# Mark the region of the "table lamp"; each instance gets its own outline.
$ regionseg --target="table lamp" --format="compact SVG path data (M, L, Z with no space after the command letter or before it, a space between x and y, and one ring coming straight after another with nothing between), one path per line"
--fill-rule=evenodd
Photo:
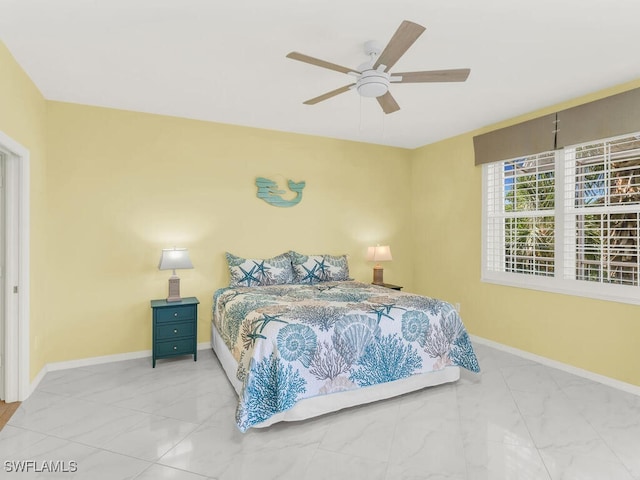
M181 301L180 292L180 280L176 273L176 269L192 269L193 266L186 248L177 248L176 247L169 249L163 249L158 268L161 270L173 270L173 273L168 282L168 296L166 300L168 302L174 302Z
M377 246L368 247L367 260L377 262L373 269L373 284L383 284L383 269L378 262L385 261L389 261L393 259L391 254L390 247L386 245L384 246L377 245Z

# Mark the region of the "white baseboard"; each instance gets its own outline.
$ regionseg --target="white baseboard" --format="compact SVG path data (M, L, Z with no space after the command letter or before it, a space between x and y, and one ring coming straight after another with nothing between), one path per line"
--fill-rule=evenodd
M45 365L38 373L34 379L29 385L29 389L25 398L21 398L21 402L27 399L35 390L40 383L43 379L48 371L47 369L47 365Z
M33 392L48 372L70 369L74 368L90 366L107 363L150 357L152 356L152 350L143 350L145 351L130 352L126 353L109 355L59 362L47 363L38 373L31 383L29 394ZM210 341L208 342L202 342L197 344L197 350L212 349Z
M152 350L146 350L144 351L130 352L126 353L102 356L59 362L48 363L46 367L48 372L97 365L107 363L150 357L152 354Z
M554 368L609 386L635 395L640 396L640 386L627 383L582 369L557 361L474 335L469 335L473 342L486 345L499 350ZM153 354L150 350L110 355L60 362L47 363L39 372L31 383L30 393L34 391L48 372L94 365L119 361L149 357ZM210 342L202 342L197 345L198 350L212 349Z
M554 368L615 388L635 395L640 396L640 386L624 382L602 375L541 356L496 342L474 335L470 335L471 341L489 346L496 349Z

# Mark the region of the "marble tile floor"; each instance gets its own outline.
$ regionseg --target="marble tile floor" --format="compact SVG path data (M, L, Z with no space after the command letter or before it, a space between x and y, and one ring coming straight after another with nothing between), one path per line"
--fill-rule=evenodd
M432 480L640 480L640 397L636 396L482 345L475 345L483 373L476 376L465 371L457 383L435 387L377 403L353 408L302 422L275 425L267 429L239 433L234 423L235 395L212 351L199 351L198 363L186 358L160 361L154 370L148 358L48 373L31 397L24 401L0 434L0 478L183 480L301 479ZM32 461L30 473L16 473L21 461ZM68 473L45 473L46 465L66 469Z

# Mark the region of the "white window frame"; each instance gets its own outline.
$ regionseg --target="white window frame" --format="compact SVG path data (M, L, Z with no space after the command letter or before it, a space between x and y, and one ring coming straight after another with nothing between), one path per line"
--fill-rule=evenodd
M482 165L482 243L481 266L481 281L494 284L592 298L631 304L640 305L640 286L601 283L564 277L564 273L568 265L564 260L575 262L575 248L573 252L565 243L565 236L575 230L566 226L565 204L570 204L573 192L565 188L565 155L575 147L555 151L555 183L556 187L555 204L555 259L555 276L545 276L522 273L504 272L492 270L488 268L489 257L488 252L488 194L489 164ZM494 256L493 262L497 261Z

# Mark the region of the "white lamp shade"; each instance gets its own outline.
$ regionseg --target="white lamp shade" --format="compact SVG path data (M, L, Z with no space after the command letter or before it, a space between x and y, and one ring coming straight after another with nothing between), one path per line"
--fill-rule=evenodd
M190 259L187 248L173 248L171 249L163 249L158 268L161 270L192 269L193 265Z
M367 258L368 261L373 261L377 262L382 261L391 261L392 259L390 248L388 245L382 246L378 245L376 246L368 247Z

